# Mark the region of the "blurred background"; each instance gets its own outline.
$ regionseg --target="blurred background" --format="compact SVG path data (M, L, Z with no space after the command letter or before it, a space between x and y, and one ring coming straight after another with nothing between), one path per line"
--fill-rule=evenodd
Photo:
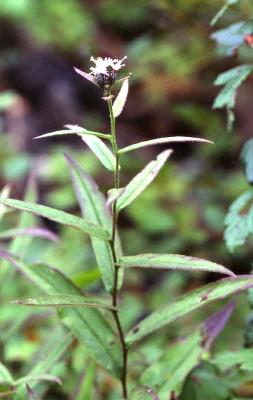
M128 0L124 1L112 0L1 0L0 8L0 188L8 182L11 186L11 197L23 198L27 180L31 171L36 171L40 203L71 212L79 212L63 155L64 150L76 157L86 170L93 175L103 190L107 191L112 186L112 179L77 136L39 141L32 138L47 132L62 129L65 124L78 124L88 129L106 132L110 126L101 90L74 73L73 65L88 72L90 56L128 57L124 73L132 72L129 98L117 124L118 142L122 146L148 139L171 135L196 136L214 141L216 145L196 144L173 144L174 153L160 175L140 197L124 211L120 220L122 242L126 254L161 252L186 254L210 259L228 267L238 274L251 272L252 253L250 244L237 249L234 254L229 253L223 240L224 219L230 203L248 188L240 160L240 150L245 141L252 136L253 118L252 81L248 80L240 90L236 107L235 132L227 132L225 111L212 110L212 103L219 89L212 84L218 73L238 65L242 59L253 59L253 49L244 49L239 55L235 52L225 58L225 51L217 53L216 44L210 37L213 31L209 23L223 3L219 0L204 2L200 0ZM81 286L90 282L97 291L101 286L88 240L77 232L52 224L45 220L41 224L54 230L62 239L58 246L36 238L24 256L29 262L41 259L60 268ZM133 315L125 318L127 327L143 307L143 296L148 288L150 307L155 307L178 292L218 278L210 273L196 275L130 272L125 288L136 297L136 303L126 297ZM122 184L127 183L144 165L165 147L146 148L122 157ZM34 336L28 343L18 335L6 350L7 358L22 361L34 351ZM248 17L253 7L246 0L228 11L216 29ZM18 219L18 212L11 212L1 223L3 228L14 227ZM6 298L14 298L18 289L8 287ZM21 342L26 348L21 355Z

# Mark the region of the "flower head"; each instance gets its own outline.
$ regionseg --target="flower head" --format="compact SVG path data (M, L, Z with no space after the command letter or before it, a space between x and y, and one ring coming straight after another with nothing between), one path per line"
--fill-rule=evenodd
M91 57L91 61L95 64L95 67L91 67L90 70L92 71L91 73L95 75L100 73L103 74L108 75L113 71L117 71L121 69L121 68L125 66L126 65L121 63L128 57L124 56L121 60L117 59L107 58L102 59L104 58L99 57L96 59L93 57Z
M100 57L97 58L91 57L91 61L96 65L90 67L91 72L88 74L75 68L76 72L94 83L98 86L102 88L109 89L113 84L117 78L117 74L120 69L126 65L122 62L127 58L126 56L121 59L113 59L108 57L104 58Z

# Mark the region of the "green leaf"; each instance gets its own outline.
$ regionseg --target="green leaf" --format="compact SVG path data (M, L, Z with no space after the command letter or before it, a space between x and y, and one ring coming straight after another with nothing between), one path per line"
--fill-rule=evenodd
M225 85L219 93L215 99L213 106L214 109L226 107L228 111L229 122L233 122L234 117L232 111L235 105L235 101L237 92L237 90L242 83L248 76L252 72L253 66L249 65L241 65L223 73L218 76L214 83L216 85Z
M100 302L99 299L91 297L87 297L72 295L64 294L55 294L53 295L49 295L40 297L23 299L24 300L17 300L12 303L19 304L28 306L45 307L83 307L104 308L110 310L116 310L112 305Z
M197 331L183 339L180 340L175 343L166 350L164 352L160 360L153 364L144 371L141 377L141 384L149 385L155 388L159 386L158 393L162 400L167 395L173 391L178 395L180 392L184 379L188 374L199 362L201 356L204 351L203 347L201 347L201 340L202 340L200 327Z
M124 208L132 202L138 197L140 193L142 193L149 184L153 181L168 158L171 154L173 150L166 150L158 155L157 159L150 162L146 166L140 173L136 175L124 189L119 197L118 197L116 205L118 211Z
M174 392L175 395L179 395L186 377L194 367L198 365L202 357L210 347L215 339L224 328L234 308L234 303L230 303L212 315L195 329L193 333L175 342L162 352L161 357L154 363L144 371L141 377L141 383L150 385L156 389L161 399L166 399L169 393Z
M65 129L48 133L36 137L33 139L37 139L66 135L77 135L82 137L82 135L88 135L100 137L106 139L110 139L112 135L109 135L93 131L91 131L77 125L73 125L69 124L65 126L68 129Z
M51 208L46 206L14 199L10 199L4 200L0 199L0 203L13 208L29 212L43 217L62 224L73 227L80 230L85 233L101 238L105 239L109 239L109 235L102 227L96 226L86 221L86 220L56 209Z
M229 370L235 367L241 369L239 370L248 371L253 371L253 353L252 348L248 349L243 349L235 351L224 351L216 355L211 359L211 363L217 366L220 370L224 371Z
M2 384L7 383L11 385L13 384L13 379L11 374L7 368L0 361L0 384Z
M218 21L224 14L230 6L236 4L236 3L241 0L226 0L224 5L223 6L213 18L211 22L211 26L215 25Z
M68 308L66 309L59 309L58 313L62 321L88 349L92 357L115 376L119 378L121 374L122 362L122 354L119 340L106 319L99 310L92 308ZM10 255L10 260L17 269L21 271L48 295L53 295L56 293L78 296L85 296L69 279L58 270L47 266L43 264L31 265L26 265L15 257Z
M118 264L124 268L135 267L146 268L167 269L193 271L206 271L225 274L226 275L235 276L231 271L221 265L207 260L194 257L187 256L175 254L140 254L133 256L127 256L120 258Z
M51 137L57 136L68 135L73 135L73 134L77 135L77 133L69 129L65 129L63 130L51 132L41 135L34 137L34 139L39 139Z
M252 209L253 191L247 191L234 201L229 208L228 212L225 219L225 224L226 228L224 233L224 237L227 247L232 253L236 247L244 244L249 234L253 232L253 220Z
M114 118L117 118L121 113L124 107L125 103L127 99L129 87L129 80L127 79L123 81L121 88L113 104L112 111L113 109L113 114Z
M149 140L137 143L134 144L120 149L120 150L117 152L121 154L141 148L153 145L159 145L167 143L186 142L196 142L213 144L213 142L205 139L192 137L177 136L171 137L166 137L154 139Z
M89 135L82 135L82 139L86 144L93 152L102 164L109 170L114 171L116 166L116 162L115 158L113 154L104 143L102 140L96 137L93 137Z
M224 108L222 107L234 108L235 102L236 93L238 88L241 84L248 76L252 72L253 66L249 65L241 65L223 73L218 76L214 83L216 85L225 85L216 98L213 105L213 108Z
M222 299L231 295L248 289L253 286L253 276L239 276L235 278L229 278L223 279L217 282L206 285L181 297L180 299L154 312L138 324L130 331L126 337L126 341L129 346L156 330L186 315L191 312L200 308L205 305L217 300Z
M92 399L93 397L94 383L96 371L96 366L95 362L92 361L86 368L85 375L76 399L77 400Z
M245 167L246 177L249 183L252 184L253 182L253 139L251 139L247 141L243 147L241 155L241 157L245 164Z
M99 137L101 138L110 140L111 139L111 135L109 134L104 134L99 132L91 131L77 125L68 124L64 127L66 127L71 131L81 136L84 134L87 134L93 136Z
M112 229L112 220L111 215L105 204L105 199L103 195L99 190L95 182L90 175L86 174L79 164L68 155L66 157L70 170L74 190L84 218L88 221L107 230L109 233ZM110 293L113 288L114 284L114 265L113 258L109 242L98 238L92 237L92 245L105 287Z
M188 377L184 385L183 391L179 397L179 400L227 400L231 398L231 393L224 381L221 377L219 377L214 368L206 363L203 363L193 371Z

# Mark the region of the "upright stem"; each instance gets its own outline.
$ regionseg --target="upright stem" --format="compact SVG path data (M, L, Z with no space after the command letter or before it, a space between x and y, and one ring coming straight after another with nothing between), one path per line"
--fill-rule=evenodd
M113 220L112 227L111 248L113 257L114 265L114 282L112 294L112 305L117 309L118 299L118 283L119 267L117 263L116 244L116 237L118 214L115 200L112 209L112 214ZM116 163L114 173L114 188L119 190L120 184L120 170L119 155L117 145L116 132L115 123L115 119L113 115L112 103L111 96L109 91L107 100L110 118L111 132L111 140L112 148ZM122 390L123 398L126 399L128 398L127 393L127 346L126 346L124 334L117 310L114 310L113 314L117 329L121 345L122 352L123 362L121 377Z

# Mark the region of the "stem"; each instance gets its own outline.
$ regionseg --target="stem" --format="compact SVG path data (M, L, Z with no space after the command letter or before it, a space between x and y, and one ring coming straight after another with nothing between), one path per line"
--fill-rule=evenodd
M112 294L112 305L117 309L118 299L118 282L119 268L121 268L117 265L116 244L116 234L117 228L118 214L115 201L112 208L112 216L113 220L112 225L112 235L110 243L113 257L114 267L114 282ZM119 190L120 184L120 163L116 137L115 119L113 115L112 101L110 91L107 94L108 99L107 100L110 118L111 132L111 140L112 148L116 163L114 173L114 188ZM118 332L119 337L122 350L123 364L121 377L121 381L123 398L126 399L128 398L127 393L127 357L128 353L126 344L124 334L117 310L112 312L116 325Z

